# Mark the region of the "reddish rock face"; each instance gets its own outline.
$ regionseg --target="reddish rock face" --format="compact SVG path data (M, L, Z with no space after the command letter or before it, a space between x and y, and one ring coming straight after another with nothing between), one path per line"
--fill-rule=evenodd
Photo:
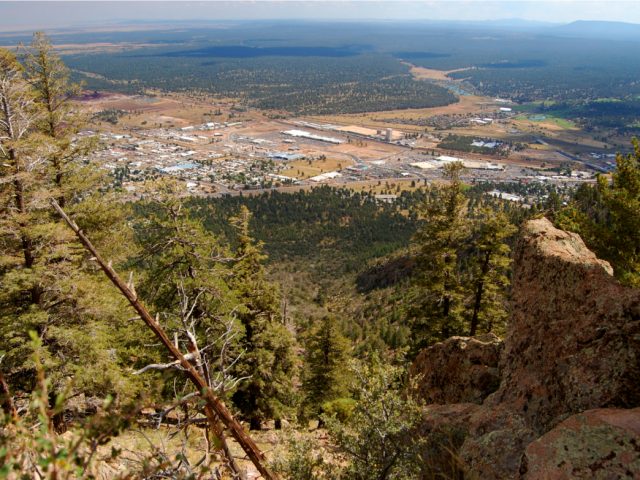
M512 313L501 361L503 376L500 389L486 402L491 405L503 404L524 417L529 425L539 433L543 433L565 416L593 408L614 406L626 408L640 405L640 290L622 287L612 276L611 267L588 250L579 236L557 229L545 218L527 222L515 250Z
M471 478L494 479L545 479L596 478L601 479L640 478L640 407L640 372L640 290L623 287L613 278L611 267L588 250L578 235L558 230L545 218L526 222L515 250L512 315L503 348L497 340L455 337L422 351L412 367L412 374L424 373L417 395L432 403L481 402L443 405L425 408L425 438L432 447L447 428L459 435L449 458L459 460L461 469L469 472ZM480 380L487 371L499 376L500 387L482 401L488 392ZM497 369L494 356L499 354L501 358Z
M459 451L459 455L464 464L466 471L471 473L470 478L487 479L513 479L520 466L523 451L529 443L535 439L536 435L521 416L502 406L488 407L483 405L468 419L468 435Z
M503 342L496 336L492 334L475 337L453 337L422 350L413 363L410 369L410 375L418 381L415 392L416 397L428 404L465 403L469 402L480 404L487 396L498 388L500 381L498 365Z
M578 478L591 479L629 479L640 478L640 407L631 410L613 409L600 409L590 410L570 417L529 445L526 449L520 470L521 480L566 480Z

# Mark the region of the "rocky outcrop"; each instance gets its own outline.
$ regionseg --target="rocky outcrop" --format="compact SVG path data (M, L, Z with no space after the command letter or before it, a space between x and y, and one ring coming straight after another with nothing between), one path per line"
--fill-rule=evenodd
M607 479L640 478L640 407L631 410L613 409L595 409L571 416L537 440L528 445L519 471L522 480L530 480L543 479L547 480L592 479Z
M474 338L470 337L453 337L423 350L416 358L410 369L410 375L417 379L416 396L428 404L464 403L468 402L480 404L488 395L496 390L500 384L499 361L503 345L501 340L492 333Z
M599 407L633 407L640 404L640 291L622 286L613 278L611 267L588 250L579 236L556 229L546 218L527 222L515 249L512 303L512 312L501 360L503 378L499 389L489 401L490 405L509 405L510 409L522 415L537 432L542 433L567 415Z
M635 427L618 428L620 419L638 423L638 409L625 410L640 406L640 290L623 287L613 278L611 266L589 251L579 236L559 230L544 218L526 222L515 250L511 318L498 365L488 358L486 340L456 337L426 349L416 360L411 372L425 372L419 396L433 403L479 402L488 392L479 380L484 372L491 371L500 387L472 409L465 403L427 408L427 439L451 426L460 437L453 456L461 461L467 469L484 479L524 478L528 479L601 478L640 478L637 455L640 448ZM619 442L615 448L605 448L612 441ZM565 476L570 466L572 472L579 476ZM614 476L599 475L610 469Z

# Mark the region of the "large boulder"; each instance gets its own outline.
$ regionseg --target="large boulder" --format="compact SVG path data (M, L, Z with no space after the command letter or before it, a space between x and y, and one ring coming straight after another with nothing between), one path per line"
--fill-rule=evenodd
M571 416L528 446L521 464L520 473L522 480L532 480L607 479L640 478L640 408L630 409L595 409Z
M468 418L467 423L468 434L458 453L466 471L471 473L470 478L495 479L508 479L513 478L519 469L523 452L527 445L536 438L536 434L527 424L524 418L506 407L502 406L488 407L483 405Z
M500 354L502 350L502 342L496 335L488 334L477 337L453 337L422 350L416 358L410 369L410 375L417 380L415 388L416 396L428 404L465 403L475 403L480 404L488 395L496 390L500 383L499 364Z
M472 476L489 480L516 478L522 473L526 479L600 478L640 478L640 464L637 459L640 443L637 437L638 409L627 412L610 408L629 409L640 406L640 290L623 287L615 279L610 265L596 257L577 235L556 229L546 218L529 221L524 225L515 249L511 318L503 347L497 339L487 340L456 337L422 351L412 367L412 374L423 374L418 394L428 402L444 404L431 409L430 440L434 440L434 433L452 431L455 439L450 457L459 460ZM482 400L490 390L480 379L488 371L501 380L498 389ZM611 442L617 442L608 452L603 446ZM501 356L497 366L493 355L497 352Z
M512 307L512 313L501 359L502 381L499 390L486 401L487 406L503 405L522 416L537 433L543 433L568 415L599 407L617 407L628 408L640 405L640 291L622 286L613 277L610 265L596 257L585 245L578 235L557 229L546 218L526 222L515 250Z

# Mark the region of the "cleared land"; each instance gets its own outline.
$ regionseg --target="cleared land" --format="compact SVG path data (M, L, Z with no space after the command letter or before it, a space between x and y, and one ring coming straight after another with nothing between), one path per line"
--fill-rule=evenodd
M424 127L391 122L388 120L399 119L413 119L423 117L429 117L437 115L462 115L470 113L480 113L495 110L496 104L491 98L479 96L469 95L460 97L458 102L446 106L429 108L392 110L381 112L371 112L356 114L309 116L304 118L312 121L330 123L341 125L357 125L375 129L393 128L408 131L424 131Z
M410 67L410 72L415 79L424 80L454 81L455 80L448 76L449 74L457 72L464 71L472 69L473 67L456 69L445 71L416 66L410 63L402 62L404 64Z
M118 128L124 128L183 127L206 121L219 122L232 121L237 122L246 119L264 118L256 112L249 114L232 112L228 103L220 100L194 98L184 95L161 95L151 92L147 95L129 95L113 93L101 94L95 98L87 96L80 101L85 109L93 114L107 110L115 110L125 113L118 119ZM102 122L98 125L109 127L108 122Z
M349 159L327 158L328 159L312 160L299 160L288 163L288 169L281 171L281 175L301 179L306 179L328 172L341 170L355 163Z

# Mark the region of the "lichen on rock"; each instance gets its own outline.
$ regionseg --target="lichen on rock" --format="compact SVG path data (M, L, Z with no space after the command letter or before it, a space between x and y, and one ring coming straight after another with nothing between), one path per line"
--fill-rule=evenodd
M596 409L573 415L535 441L528 445L519 470L522 480L533 480L543 478L547 480L561 480L578 478L593 479L618 479L627 478L631 479L640 477L640 408L626 410L622 409Z

